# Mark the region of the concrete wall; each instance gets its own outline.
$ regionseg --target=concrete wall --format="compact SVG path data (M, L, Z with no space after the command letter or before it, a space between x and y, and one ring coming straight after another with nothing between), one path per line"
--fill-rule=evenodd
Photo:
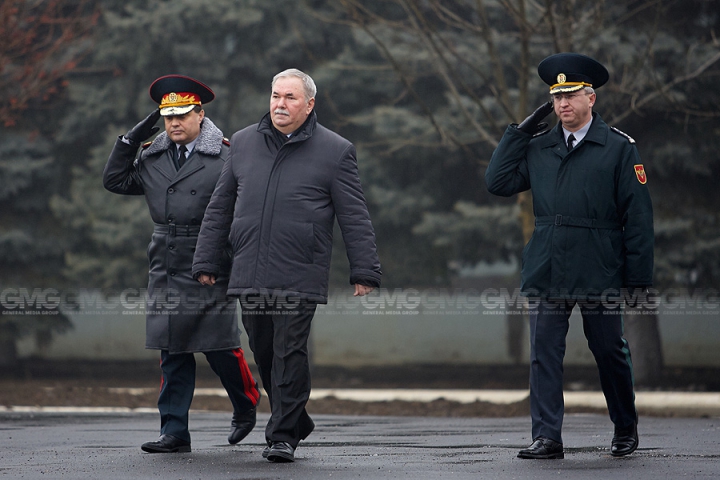
M505 302L498 301L506 292L497 297L487 296L482 300L478 292L463 290L458 291L436 290L419 291L407 289L392 291L385 290L370 298L361 299L353 297L344 291L333 294L328 305L320 307L314 321L311 340L312 360L317 365L354 367L366 365L436 364L508 364L514 362L508 351L508 327ZM144 349L145 328L143 310L137 308L123 310L116 305L111 308L68 312L75 329L56 338L49 347L40 351L31 339L25 339L18 345L21 357L34 356L53 359L133 360L158 357L158 352ZM720 314L717 308L677 307L676 303L666 302L659 307L659 319L666 366L701 366L720 367ZM577 310L573 313L567 344L566 364L590 365L594 363L582 332L582 322ZM528 362L527 328L525 324L522 359ZM247 338L243 335L243 345L247 348Z

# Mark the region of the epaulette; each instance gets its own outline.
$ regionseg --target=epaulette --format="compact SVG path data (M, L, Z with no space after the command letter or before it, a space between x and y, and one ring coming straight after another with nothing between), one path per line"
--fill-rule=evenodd
M230 146L230 142L228 138L223 137L222 143L228 146Z
M144 149L148 148L152 143L152 141L149 141L147 142L143 144L142 144L141 148Z
M624 132L620 130L615 127L610 127L612 131L613 131L624 137L628 139L629 143L634 144L636 143L634 139L630 136Z

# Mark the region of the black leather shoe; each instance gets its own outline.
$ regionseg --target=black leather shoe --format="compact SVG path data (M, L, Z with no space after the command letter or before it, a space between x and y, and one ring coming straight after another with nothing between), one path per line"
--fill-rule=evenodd
M564 457L563 444L554 441L544 437L539 437L526 449L520 450L517 456L524 459L563 459Z
M231 431L228 437L228 442L231 444L236 444L246 437L253 429L256 424L256 407L241 414L235 413L234 412L231 424Z
M617 457L625 456L635 451L639 444L639 439L637 431L637 424L634 423L628 427L622 428L615 427L614 434L611 445L611 455Z
M262 453L262 457L267 459L271 447L270 446L266 446L263 450Z
M295 449L289 443L285 442L273 442L268 452L267 458L270 462L281 463L294 462L294 453Z
M185 441L171 435L161 435L157 441L144 443L141 447L142 450L149 453L164 453L187 452L191 452L191 444Z

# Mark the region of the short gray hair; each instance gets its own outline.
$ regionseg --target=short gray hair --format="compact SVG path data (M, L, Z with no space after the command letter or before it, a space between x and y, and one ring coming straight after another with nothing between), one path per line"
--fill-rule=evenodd
M294 77L301 79L303 83L305 99L307 102L312 98L314 98L317 92L317 88L312 78L303 72L297 69L292 68L283 71L274 76L271 85L273 88L277 80L281 78Z

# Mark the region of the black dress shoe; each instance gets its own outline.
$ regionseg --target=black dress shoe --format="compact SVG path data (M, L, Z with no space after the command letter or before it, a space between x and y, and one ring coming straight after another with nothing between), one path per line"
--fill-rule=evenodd
M231 424L231 431L228 437L228 442L231 444L236 444L246 437L253 429L256 424L256 408L253 408L241 414L235 413L234 412Z
M191 444L185 441L171 435L161 435L157 441L144 443L141 447L142 450L149 453L164 453L187 452L191 452Z
M518 454L518 458L529 459L563 459L564 457L563 444L554 441L544 437L539 437L526 449L521 450Z
M270 462L281 463L294 462L294 453L295 449L289 443L285 442L273 442L269 449L268 453L267 458Z
M639 444L639 439L637 431L637 424L634 423L628 427L622 428L615 427L614 434L611 445L611 455L617 457L625 456L635 451Z
M263 450L262 453L262 457L267 459L271 447L270 446L266 446Z

